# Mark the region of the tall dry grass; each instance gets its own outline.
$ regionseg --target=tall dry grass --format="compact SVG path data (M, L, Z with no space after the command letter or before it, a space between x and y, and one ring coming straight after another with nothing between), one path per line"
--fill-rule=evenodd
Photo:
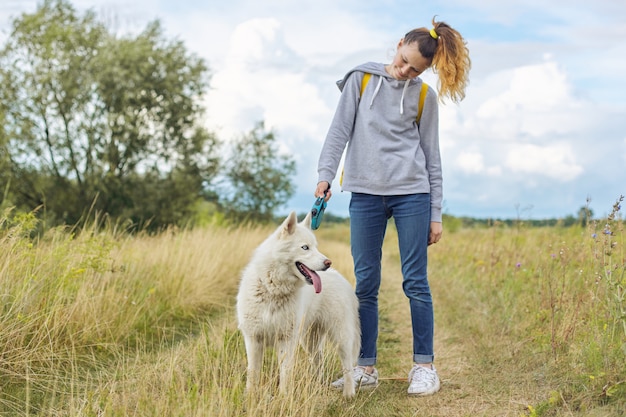
M154 356L158 370L164 349L170 355L181 341L196 340L210 329L218 329L220 340L224 332L224 321L233 305L241 267L247 256L266 234L257 227L211 227L190 231L173 229L156 236L132 236L110 230L86 230L76 235L62 228L47 231L41 238L30 238L37 224L33 213L10 216L7 212L3 217L0 238L0 295L3 300L0 316L0 412L31 413L55 410L68 410L66 415L72 415L94 399L98 399L93 407L99 413L102 392L117 393L117 387L123 386L131 392L130 399L141 390L141 384L128 384L127 379L156 383L146 366ZM117 409L122 400L112 406L107 399L103 404Z
M215 224L192 230L172 229L156 235L128 235L114 227L94 228L74 234L71 229L55 228L36 238L32 236L37 224L34 215L6 212L0 219L0 364L0 415L101 416L419 416L552 416L623 415L626 408L626 320L624 296L626 262L623 225L618 204L611 215L584 228L526 228L522 222L512 229L498 224L482 229L462 229L446 234L444 240L430 249L430 279L435 303L437 364L443 383L441 392L430 398L407 398L405 377L411 365L411 341L408 304L402 293L398 251L392 222L385 240L378 368L383 379L379 388L347 401L327 386L341 371L331 347L327 350L322 384L317 383L304 355L299 359L298 379L287 395L277 394L276 356L270 349L264 363L261 394L251 398L244 395L246 359L242 338L236 327L234 303L241 271L256 246L274 229L269 226L228 227ZM325 225L317 232L320 248L349 281L354 283L347 225Z

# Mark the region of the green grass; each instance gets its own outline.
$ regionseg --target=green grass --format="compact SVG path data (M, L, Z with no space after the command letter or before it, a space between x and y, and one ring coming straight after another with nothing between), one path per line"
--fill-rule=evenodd
M405 378L411 366L411 332L408 304L402 292L397 243L392 223L385 240L378 367L383 381L375 391L359 392L354 400L345 400L327 385L340 374L340 364L329 346L322 385L301 377L285 396L278 393L276 356L270 349L264 363L261 394L251 398L244 395L246 359L242 338L236 327L234 304L241 271L256 246L272 231L272 227L209 225L191 230L172 229L157 235L129 235L114 227L94 228L77 233L63 228L48 230L40 237L31 237L40 228L34 215L5 212L0 218L0 416L416 416L620 416L626 414L626 259L624 227L617 204L609 216L584 228L528 228L521 222L512 228L498 223L486 228L453 227L429 253L430 278L436 314L436 362L442 381L442 389L435 397L407 398ZM320 248L347 279L354 284L347 226L328 224L317 232ZM302 352L299 373L312 372Z

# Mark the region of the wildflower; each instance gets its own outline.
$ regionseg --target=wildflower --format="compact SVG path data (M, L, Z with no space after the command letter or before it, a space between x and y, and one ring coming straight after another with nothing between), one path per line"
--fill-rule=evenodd
M556 254L552 253L554 254L551 254L552 259L555 259L556 258Z
M520 268L521 267L521 263L519 261L516 265L516 268Z
M597 238L597 234L595 233L593 233L592 236L593 239L596 239Z

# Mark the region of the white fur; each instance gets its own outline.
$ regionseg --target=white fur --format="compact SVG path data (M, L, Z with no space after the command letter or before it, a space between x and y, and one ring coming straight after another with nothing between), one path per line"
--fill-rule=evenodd
M331 262L317 250L317 243L310 226L310 214L299 224L293 211L278 228L255 251L250 262L243 271L237 301L237 312L239 327L244 337L248 362L247 391L253 390L257 386L265 346L276 346L280 365L280 379L279 384L281 392L286 393L291 382L295 353L299 341L312 357L313 363L321 374L323 344L326 337L336 345L343 369L345 381L353 381L352 370L356 362L360 347L360 328L358 316L358 301L349 282L336 271L329 268ZM296 266L297 260L319 274L322 284L321 292L317 294ZM355 393L354 384L346 383L343 390L344 397L352 397Z

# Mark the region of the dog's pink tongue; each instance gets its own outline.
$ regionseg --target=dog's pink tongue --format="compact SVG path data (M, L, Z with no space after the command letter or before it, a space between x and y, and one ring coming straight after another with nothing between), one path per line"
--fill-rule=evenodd
M314 289L316 293L320 293L322 290L322 285L321 280L319 276L316 272L311 270L311 278L313 283Z

